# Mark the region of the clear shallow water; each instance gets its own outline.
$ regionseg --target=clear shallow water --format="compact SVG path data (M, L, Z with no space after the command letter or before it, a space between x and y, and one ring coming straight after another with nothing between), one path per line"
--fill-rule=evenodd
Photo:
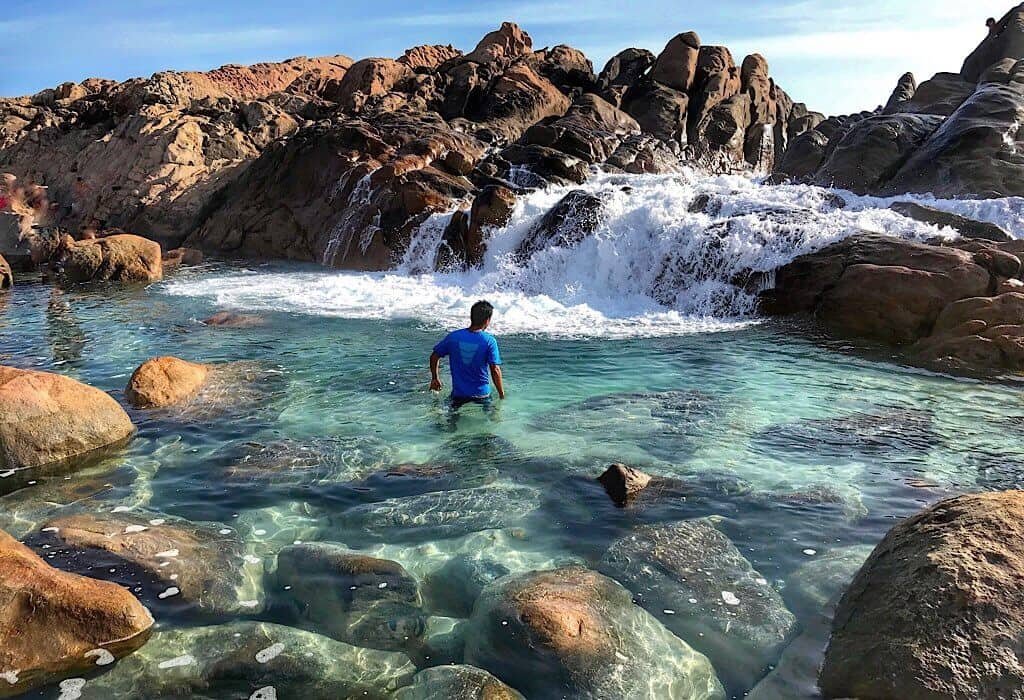
M513 252L566 189L537 192L521 200L508 228L494 233L481 271L429 274L447 216L439 215L423 227L398 270L387 274L344 274L304 265L205 265L146 288L80 287L63 291L28 281L0 300L0 362L68 374L121 398L132 369L151 357L167 354L235 368L234 378L200 404L167 412L130 412L140 431L125 450L73 474L0 473L0 525L56 562L138 589L138 580L101 562L63 559L39 545L39 524L62 514L99 512L196 521L242 542L224 556L225 567L242 571L244 582L215 616L153 597L161 637L136 654L118 682L87 678L82 697L123 696L136 682L135 697L205 658L224 639L190 627L224 621L290 622L268 601L277 552L296 542L331 542L399 562L416 578L425 597L426 628L436 642L469 615L474 597L452 583L461 567L529 572L572 562L599 569L610 546L650 525L667 525L709 516L755 569L750 586L772 586L796 618L792 643L751 675L736 672L750 661L741 647L718 649L714 663L731 696L742 696L775 662L791 685L765 689L760 699L813 692L813 676L793 670L816 665L828 629L821 620L828 601L895 520L953 493L1018 486L1024 478L1024 410L1017 385L954 379L900 366L878 351L844 349L786 325L761 322L751 315L754 290L732 284L862 229L920 238L948 233L895 216L883 201L842 193L848 206L835 210L826 190L807 187L766 188L741 178L661 177L600 176L583 187L604 202L604 223L573 251L551 246L522 261ZM457 415L427 389L426 355L443 332L463 324L470 304L483 295L495 302L509 397L492 416L472 407ZM687 595L663 600L652 617L625 617L650 643L630 652L637 658L663 656L677 615L702 622ZM616 509L594 479L612 462L625 462L660 478L635 505ZM1001 224L1016 235L1024 231L1021 201L925 201L931 205ZM210 328L198 321L224 309L259 316L251 328ZM709 579L712 617L736 601L737 579ZM350 664L372 676L391 664L360 648ZM241 626L242 643L268 646L276 632ZM715 199L716 214L687 211L699 193ZM327 642L287 639L286 650L323 649ZM696 647L703 641L684 628L678 636ZM775 622L790 614L776 607Z
M221 308L206 295L180 296L182 285L216 286L242 275L272 283L286 275L330 284L343 275L300 267L261 267L249 272L211 266L141 290L78 289L61 292L41 284L24 284L6 299L0 318L0 354L4 363L66 373L120 397L132 369L149 357L167 354L204 362L250 361L265 369L257 392L249 392L229 411L200 416L133 412L140 432L123 453L69 477L0 478L0 525L24 537L38 522L74 508L109 511L120 506L227 525L242 532L255 576L263 559L296 540L337 542L400 561L424 579L459 551L490 552L516 571L576 560L594 566L611 543L640 525L721 515L720 526L768 582L783 591L799 583L800 567L843 547L874 544L894 521L947 494L1018 485L1024 470L1024 409L1015 386L955 380L893 365L881 358L844 354L772 324L654 338L592 339L504 333L500 335L510 396L493 419L474 409L454 418L441 399L427 391L426 355L444 328L423 321L354 319L262 310L263 325L244 329L211 328L197 322ZM351 515L351 509L409 495L374 484L373 473L404 463L461 465L480 478L456 485L497 489L474 511L455 527L403 528ZM591 479L618 460L684 483L685 491L626 510L616 509ZM254 446L286 457L312 453L324 468L268 481L230 472ZM161 616L162 628L194 624L194 618ZM499 492L526 487L528 500L505 500Z

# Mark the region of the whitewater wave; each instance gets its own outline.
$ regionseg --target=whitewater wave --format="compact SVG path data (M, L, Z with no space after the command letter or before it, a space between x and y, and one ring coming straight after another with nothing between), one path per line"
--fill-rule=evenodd
M539 333L560 336L625 337L670 335L730 329L754 322L756 293L772 282L772 271L797 257L864 230L917 239L956 235L953 231L913 221L886 209L896 199L911 199L939 209L998 224L1013 235L1024 237L1024 199L942 200L918 196L883 199L803 185L766 186L754 179L738 176L708 176L686 171L671 175L598 175L581 186L547 188L520 198L509 225L490 235L486 259L480 269L445 273L431 272L449 214L434 215L418 230L401 264L388 273L302 272L217 274L168 282L162 288L168 294L212 299L221 307L242 310L278 311L356 318L417 319L438 327L463 324L473 301L485 297L497 307L495 330L504 333ZM544 215L572 189L579 189L602 200L602 218L597 230L573 247L551 245L524 259L516 253ZM691 205L702 195L710 201L705 209L691 212ZM836 195L846 201L845 208L836 208Z

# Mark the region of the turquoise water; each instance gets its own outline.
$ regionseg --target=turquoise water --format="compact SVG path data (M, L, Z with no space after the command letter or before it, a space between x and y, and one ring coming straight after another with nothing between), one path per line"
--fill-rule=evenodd
M471 406L454 415L442 397L428 392L427 355L446 328L420 319L349 318L259 309L260 325L246 328L209 328L198 321L222 309L210 294L181 295L181 284L216 286L240 273L238 268L211 264L147 288L57 288L27 281L0 302L0 362L63 373L107 391L120 400L132 370L148 358L166 354L208 363L246 362L246 382L225 389L215 406L184 411L130 413L140 431L124 451L75 474L13 474L0 479L0 526L23 538L48 518L75 510L129 509L227 525L243 535L254 580L279 548L297 541L330 541L400 561L416 576L426 576L458 551L476 548L491 552L515 572L573 560L594 567L610 544L640 526L711 516L748 560L787 599L808 564L855 545L874 545L895 521L946 495L1019 485L1024 471L1024 409L1017 386L944 377L901 366L876 352L841 349L791 327L771 323L723 325L717 330L658 337L614 339L502 333L500 316L496 321L509 397L492 416ZM631 508L617 509L593 480L612 462L623 462L677 482ZM463 516L414 528L383 517L377 506L444 490L471 494ZM394 485L379 474L406 464L456 466L457 478ZM255 270L260 275L302 274L313 280L344 276L303 266L272 266ZM198 624L190 611L157 615L162 630ZM235 468L255 454L285 468L269 473ZM804 628L820 612L789 604ZM272 611L234 616L275 620Z

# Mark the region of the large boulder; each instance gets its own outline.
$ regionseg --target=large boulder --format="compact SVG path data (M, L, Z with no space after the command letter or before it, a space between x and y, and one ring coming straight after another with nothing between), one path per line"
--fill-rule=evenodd
M329 95L330 99L337 102L346 109L357 111L361 109L368 99L386 94L402 81L412 76L412 69L405 63L386 58L367 58L352 64L339 84L335 92Z
M796 633L796 620L783 603L781 596L738 550L727 537L707 521L695 520L668 526L645 526L614 543L602 557L598 570L618 581L632 592L637 602L670 630L709 657L727 687L750 688L777 659L785 645Z
M909 218L936 226L952 228L966 238L974 238L997 242L1007 242L1011 240L1011 236L998 225L988 222L977 221L963 216L929 207L915 202L905 201L899 201L890 205L890 209Z
M135 588L151 608L177 612L186 611L208 615L226 615L258 612L263 607L262 586L246 571L244 547L235 530L215 523L193 522L158 513L100 512L60 516L50 520L28 541L52 554L54 564L64 569L115 581Z
M72 282L101 281L134 282L150 282L162 279L162 257L160 245L153 241L130 234L119 234L101 238L78 241L68 241L59 249L57 262L65 278Z
M434 70L447 61L457 58L462 55L461 51L450 45L420 45L406 50L403 55L396 60L416 71L424 69Z
M948 305L937 318L930 335L922 339L909 349L913 357L929 365L937 365L944 369L974 372L988 372L1006 370L1017 372L1024 370L1024 295L1019 292L1007 292L994 297L967 298Z
M811 254L800 257L777 271L775 288L763 296L765 311L778 314L809 312L837 332L845 335L871 338L897 344L911 343L929 334L936 319L947 305L962 298L986 295L992 280L989 272L975 262L972 254L966 251L929 245L873 234L858 234Z
M888 111L919 114L925 114L946 117L952 114L969 98L976 88L974 83L966 81L957 74L947 73L939 73L917 86L905 101L891 107ZM905 86L904 91L909 92Z
M598 77L599 86L606 91L613 88L627 87L638 81L654 63L656 58L653 53L645 49L630 48L622 51L611 58L606 64Z
M125 390L127 401L137 408L160 408L180 403L195 395L205 382L210 370L209 366L185 361L171 356L152 358L139 366L133 373Z
M90 669L131 653L145 643L153 623L153 617L132 594L118 585L62 572L50 566L29 549L0 530L0 628L0 697L20 694L36 686Z
M487 587L474 608L467 633L466 662L487 670L531 698L542 700L569 697L593 699L620 698L685 700L724 699L725 695L707 659L669 632L650 615L633 604L630 593L610 579L588 569L573 566L553 570L506 576Z
M816 185L850 190L858 194L867 194L878 189L942 123L942 117L902 114L872 116L858 123L832 148L831 153L815 174L813 181Z
M516 256L524 260L539 252L554 246L565 248L575 247L597 230L603 220L604 202L598 197L581 190L573 190L560 199L523 238L516 250Z
M525 143L538 145L555 149L592 164L598 164L607 160L627 135L640 134L640 126L633 118L596 95L586 94L577 99L562 118L550 123L539 123L529 128L522 138Z
M532 49L532 40L529 35L514 23L504 22L500 28L489 33L482 38L473 51L465 56L463 60L483 64L489 64L495 62L509 62L530 53Z
M61 375L0 366L0 469L16 469L46 465L84 456L101 448L122 443L132 435L134 427L128 416L116 401L104 392Z
M691 93L693 97L689 115L691 130L704 121L708 114L715 106L737 94L742 87L740 69L736 66L730 50L723 46L702 46L700 48L694 84ZM690 140L695 143L699 141L699 136L692 130Z
M464 700L525 700L520 693L485 671L471 666L459 665L445 665L423 670L416 674L411 685L401 689L394 695L394 700L438 700L445 698Z
M662 140L684 144L688 141L686 128L689 98L686 93L650 79L643 79L628 90L623 98L623 110L635 119L643 132Z
M418 583L400 564L389 560L370 557L330 543L303 543L286 547L279 552L277 559L276 582L280 596L297 617L317 630L339 640L363 647L387 650L403 650L416 646L424 633L425 623Z
M910 157L883 189L881 193L894 195L907 192L929 192L938 197L1003 197L1024 195L1024 161L1019 154L1024 148L1024 133L1017 126L1024 121L1024 83L987 83L980 86Z
M680 33L670 40L656 60L650 74L651 78L661 84L681 92L687 92L693 84L696 73L701 43L698 35L694 32Z
M196 698L204 700L227 698L335 700L339 698L364 698L368 700L389 700L394 691L409 683L416 669L404 654L357 648L317 634L266 622L236 622L224 625L163 630L155 634L147 645L102 676L85 684L81 697L85 700L108 700L112 698Z
M1024 698L1024 666L1021 661L1020 639L1024 639L1024 491L967 495L944 501L900 523L888 533L863 566L839 604L820 677L821 690L826 697L926 699L939 698Z
M490 83L478 109L472 115L475 121L482 122L491 140L511 142L517 139L532 125L548 117L561 117L570 106L570 100L548 79L537 73L524 63L516 63Z

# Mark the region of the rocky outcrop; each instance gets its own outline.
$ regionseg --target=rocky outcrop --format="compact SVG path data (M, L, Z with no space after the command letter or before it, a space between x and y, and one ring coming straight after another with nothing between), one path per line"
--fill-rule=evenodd
M1011 236L999 226L991 223L978 221L913 202L901 201L892 204L889 208L906 217L936 226L951 228L965 238L980 239L995 242L1008 242L1012 240Z
M1024 545L1024 492L1014 491L964 496L944 501L897 525L884 538L861 569L839 604L820 677L822 692L827 697L890 698L1018 698L1024 683L1018 643L1024 635Z
M67 84L33 97L0 101L0 169L46 187L47 204L24 220L72 232L76 238L111 229L132 230L172 250L187 240L190 247L229 256L309 260L347 269L376 270L392 267L404 254L414 231L435 213L472 209L474 200L496 185L513 190L584 181L595 167L630 173L667 172L692 159L709 168L728 171L770 167L778 146L807 114L769 80L765 60L753 55L741 72L724 47L702 47L695 32L677 35L658 56L636 48L620 52L597 77L587 56L566 44L535 50L530 35L506 22L465 55L449 45L416 46L397 59L382 57L353 61L341 56L222 68L204 73L163 72L146 79ZM455 262L473 264L481 259L472 240Z
M0 697L20 694L40 685L90 670L131 653L146 642L153 623L153 617L130 592L115 584L62 572L50 566L30 550L0 530L0 639Z
M359 646L385 650L401 650L415 647L425 632L425 617L417 581L398 563L364 555L330 543L292 545L280 551L277 558L276 582L280 595L298 619L333 638Z
M889 196L910 192L931 193L940 197L996 197L1019 196L1024 192L1024 161L1019 156L1024 136L1018 127L1024 116L1024 8L1019 6L1010 11L966 61L960 73L940 73L917 86L912 74L904 74L885 106L876 112L827 120L791 142L775 168L774 181L788 179L845 188L861 193Z
M624 697L643 699L668 698L679 700L725 699L724 692L707 660L633 604L630 594L614 581L582 567L568 567L501 578L486 588L472 611L466 642L466 662L489 671L530 698L556 698L566 696L589 698Z
M162 254L158 243L135 235L121 234L95 239L76 241L66 236L57 251L54 262L63 277L71 282L110 281L129 283L158 281L162 278Z
M95 451L127 441L134 431L133 423L117 402L104 392L61 375L0 366L0 468L5 470L39 466L85 458Z
M210 370L209 366L188 362L172 356L151 359L139 366L133 373L125 390L125 397L135 408L162 408L183 402L196 394L205 382Z

